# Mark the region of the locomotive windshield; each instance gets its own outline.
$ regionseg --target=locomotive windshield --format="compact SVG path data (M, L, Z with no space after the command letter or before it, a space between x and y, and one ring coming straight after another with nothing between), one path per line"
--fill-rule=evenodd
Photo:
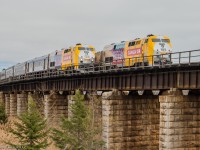
M152 39L152 42L161 42L161 39Z
M170 43L170 40L168 39L162 39L162 42L166 43Z
M156 38L152 39L152 42L157 42L170 43L170 40L168 39L156 39L158 38L154 39Z
M95 48L84 47L80 47L77 49L82 50L86 50L93 51L94 49Z

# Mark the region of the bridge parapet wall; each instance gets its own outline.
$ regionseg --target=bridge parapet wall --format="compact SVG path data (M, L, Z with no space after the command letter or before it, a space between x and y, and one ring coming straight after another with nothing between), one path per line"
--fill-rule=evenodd
M108 149L158 149L159 145L159 105L158 96L147 95L141 96L136 95L130 96L124 96L118 92L105 92L102 97L102 105L103 133L103 138L106 143L105 148Z

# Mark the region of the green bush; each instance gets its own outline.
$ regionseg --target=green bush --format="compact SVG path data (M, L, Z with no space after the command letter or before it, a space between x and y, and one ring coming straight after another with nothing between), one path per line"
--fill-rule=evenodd
M1 103L0 104L0 124L4 124L7 123L8 119L7 115L6 114L4 105Z

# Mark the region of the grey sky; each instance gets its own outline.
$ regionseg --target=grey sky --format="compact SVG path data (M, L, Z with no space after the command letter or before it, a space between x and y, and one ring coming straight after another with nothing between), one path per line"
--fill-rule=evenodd
M193 49L200 49L200 1L198 0L0 0L0 68L5 66L24 61L47 54L57 49L60 49L78 43L91 44L95 46L97 50L101 50L107 44L124 40L129 40L138 37L143 37L149 34L168 35L171 39L174 51L188 50Z

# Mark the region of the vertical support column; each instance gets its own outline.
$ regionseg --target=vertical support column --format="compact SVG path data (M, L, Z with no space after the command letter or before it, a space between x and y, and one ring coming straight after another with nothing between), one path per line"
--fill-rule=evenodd
M20 93L22 94L17 94L17 114L18 116L27 111L28 109L28 94L26 93Z
M56 103L56 111L57 109L56 115L58 120L61 120L59 119L63 116L67 117L68 115L68 100L66 95L65 94L61 95L57 94L55 97Z
M15 92L14 94L10 94L10 116L17 116L17 96Z
M102 109L103 131L103 138L106 143L105 148L110 150L121 149L158 149L159 145L159 114L160 116L159 109L159 105L158 96L148 95L139 96L137 95L125 96L117 94L111 92L107 92L102 94Z
M192 95L184 96L182 95L181 91L169 91L166 94L159 97L160 105L160 127L159 144L159 148L163 150L172 149L199 149L200 145L200 96L196 95Z
M10 115L10 94L5 94L5 111L8 116Z
M53 92L52 92L49 94L44 96L44 113L45 117L48 121L48 123L53 124L53 122L57 124L57 120L58 122L62 116L67 116L68 112L67 114L67 107L68 105L66 95L61 95L57 93Z
M4 107L5 105L5 94L2 92L0 92L0 102Z

